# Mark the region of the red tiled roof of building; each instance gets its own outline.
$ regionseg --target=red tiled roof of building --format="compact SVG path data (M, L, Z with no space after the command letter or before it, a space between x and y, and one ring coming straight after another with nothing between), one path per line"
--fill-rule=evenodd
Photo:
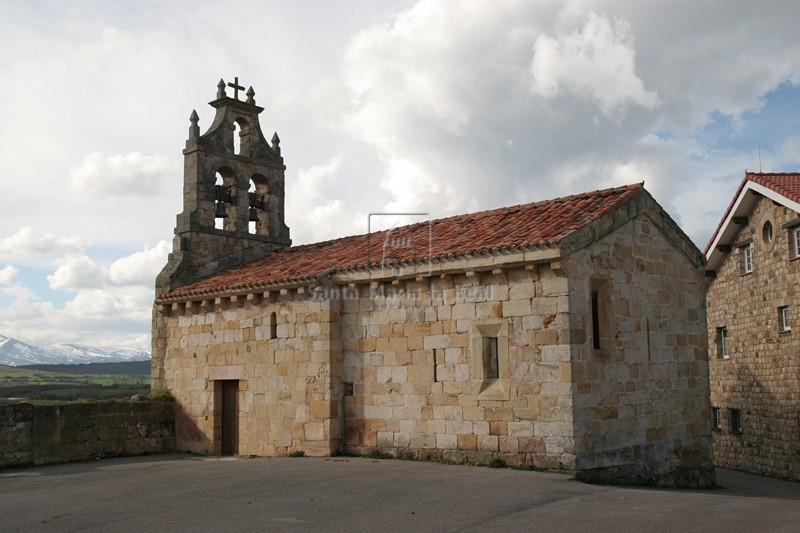
M710 248L715 241L730 213L734 207L742 192L748 182L752 182L763 186L796 203L800 203L800 173L762 173L746 172L745 176L739 186L730 203L707 244L704 250L704 254L708 255Z
M555 199L417 223L393 229L283 249L239 267L235 267L201 281L159 295L158 300L177 299L185 296L229 290L234 291L252 287L304 281L330 270L345 271L379 265L383 262L394 265L521 250L556 246L562 238L626 204L644 190L641 183ZM399 242L405 245L390 247L389 257L383 257L385 242Z

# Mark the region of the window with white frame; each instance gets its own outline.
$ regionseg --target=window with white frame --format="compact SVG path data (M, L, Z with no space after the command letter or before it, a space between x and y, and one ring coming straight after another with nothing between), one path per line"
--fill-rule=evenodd
M748 274L752 272L753 268L752 243L749 243L740 247L740 266L742 274Z
M790 234L792 238L791 241L791 247L793 251L793 257L797 258L800 257L800 227L796 227L791 230Z
M717 330L717 357L720 359L729 359L729 344L728 331L726 327L718 327Z
M790 311L788 306L778 307L779 331L785 332L791 331L790 318Z
M722 430L722 415L721 408L717 407L712 407L712 424L714 430Z

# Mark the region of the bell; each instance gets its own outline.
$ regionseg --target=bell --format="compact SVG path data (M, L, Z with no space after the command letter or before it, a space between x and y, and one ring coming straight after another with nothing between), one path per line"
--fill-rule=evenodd
M215 200L220 201L227 201L229 198L228 188L223 185L215 185Z
M252 206L249 210L249 221L253 222L257 222L259 219L257 209L253 207Z
M215 212L215 218L227 218L228 216L227 210L224 203L222 202L218 202L216 203Z

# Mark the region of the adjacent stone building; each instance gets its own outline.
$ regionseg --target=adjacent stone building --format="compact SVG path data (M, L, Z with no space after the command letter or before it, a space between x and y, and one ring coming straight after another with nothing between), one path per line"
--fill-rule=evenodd
M707 272L711 279L708 294L708 333L711 346L710 367L711 397L714 432L714 458L717 466L796 480L800 480L800 338L796 330L800 296L800 174L747 173L707 247Z
M214 123L200 136L195 112L187 143L183 212L178 217L173 253L158 280L153 316L153 380L155 389L170 389L177 399L177 448L203 454L284 455L301 451L311 455L381 452L420 459L487 462L500 458L510 464L572 470L585 479L681 486L708 486L713 483L704 289L704 257L640 183L541 202L418 223L394 229L301 246L291 246L283 219L283 164L275 137L270 146L260 132L251 88L246 103L227 96L220 81ZM232 135L239 122L241 152L236 156ZM214 188L217 172L224 182Z

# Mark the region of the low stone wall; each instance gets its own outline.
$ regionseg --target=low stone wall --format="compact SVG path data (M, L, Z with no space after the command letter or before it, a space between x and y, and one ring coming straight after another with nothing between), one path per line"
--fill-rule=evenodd
M12 404L0 405L0 469L33 464L38 465L95 459L105 457L164 453L175 450L175 415L174 402L99 402L48 406L33 406L29 404Z
M32 463L32 444L31 440L33 421L33 405L27 404L0 404L0 468L4 468L28 465Z

